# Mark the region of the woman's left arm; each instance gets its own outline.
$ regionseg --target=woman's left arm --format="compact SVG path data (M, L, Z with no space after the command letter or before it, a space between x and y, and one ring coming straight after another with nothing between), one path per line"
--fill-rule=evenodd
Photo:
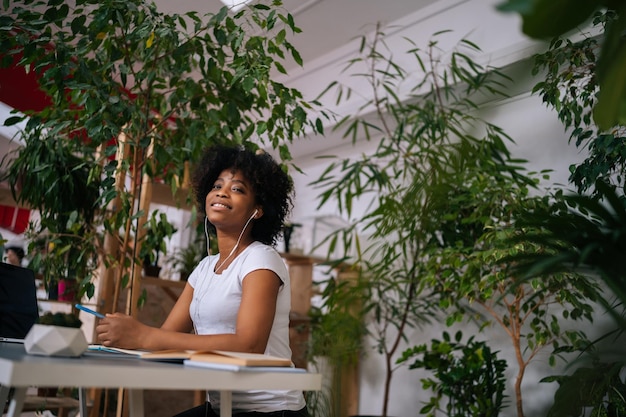
M275 316L278 293L282 282L276 273L267 269L260 269L250 273L243 279L241 304L238 314L236 326L237 349L229 349L247 352L264 353L267 344Z

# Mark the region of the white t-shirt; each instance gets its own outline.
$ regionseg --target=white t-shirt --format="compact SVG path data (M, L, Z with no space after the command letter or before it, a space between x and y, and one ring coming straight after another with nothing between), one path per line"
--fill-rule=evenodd
M267 355L291 358L292 353L289 344L289 314L291 306L291 295L289 274L283 260L273 247L255 241L239 254L221 274L215 274L214 269L219 256L215 255L204 258L190 275L188 281L195 291L189 309L197 334L222 334L235 333L237 317L242 296L242 282L249 273L261 269L267 269L276 273L282 282L278 295L275 315L265 352ZM268 412L283 410L301 410L305 405L303 394L300 390L278 391L260 391L236 391L232 393L233 412L251 411ZM210 403L214 409L219 409L219 392L209 391Z

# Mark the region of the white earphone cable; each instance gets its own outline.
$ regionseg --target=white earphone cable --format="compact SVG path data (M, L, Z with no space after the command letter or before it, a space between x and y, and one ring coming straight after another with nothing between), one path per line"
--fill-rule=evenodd
M207 280L205 280L206 283L203 289L202 293L195 297L196 305L196 312L195 316L198 321L200 317L199 310L200 312L200 302L204 297L208 291L210 284L214 277L222 266L230 259L237 249L244 233L249 224L258 212L256 209L252 215L247 221L242 229L235 245L227 257L218 265L217 262L214 269L211 269L211 274ZM209 246L208 219L205 215L205 234L207 241L207 254L210 255ZM198 334L196 328L194 319L192 321L195 333ZM193 293L196 293L195 289Z

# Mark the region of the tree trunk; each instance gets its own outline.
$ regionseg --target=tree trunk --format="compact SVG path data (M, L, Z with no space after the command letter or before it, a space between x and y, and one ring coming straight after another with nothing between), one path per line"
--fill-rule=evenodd
M519 341L519 335L516 342L515 347L516 356L519 368L514 387L516 402L517 417L524 417L522 396L522 392L521 387L525 371L526 364L522 355L521 348Z
M390 391L390 387L393 369L392 368L391 359L391 355L387 354L385 360L386 358L386 369L385 376L384 391L383 404L382 417L387 417L388 413L388 407Z

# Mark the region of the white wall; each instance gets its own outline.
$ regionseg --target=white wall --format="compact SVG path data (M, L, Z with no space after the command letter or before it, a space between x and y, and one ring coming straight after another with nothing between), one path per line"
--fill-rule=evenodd
M486 54L477 58L483 62L501 66L507 66L526 59L533 53L540 50L542 45L524 38L521 34L516 16L499 14L494 8L495 2L487 0L441 1L425 10L395 23L400 26L388 40L400 54L407 49L407 44L399 38L407 36L424 46L431 34L439 30L452 29L458 37L467 36L481 47ZM514 98L486 105L482 110L482 116L505 130L517 143L509 145L514 156L529 160L527 167L529 171L549 169L554 171L551 175L551 183L567 184L569 165L583 160L584 156L573 146L568 145L567 135L553 112L545 108L539 98L528 93L533 83L526 64L512 89L515 93ZM305 224L302 234L305 253L311 250L314 219L321 216L334 216L338 214L337 206L329 205L317 210L317 197L319 192L310 185L323 171L328 162L314 157L325 154L345 156L357 153L367 153L373 145L361 141L356 148L340 140L337 134L330 134L326 137L310 137L296 154L296 163L304 172L294 176L297 193L293 221ZM346 47L312 65L307 65L302 74L289 81L290 85L303 91L308 99L316 97L331 80L343 81L346 76L338 71L355 50L353 44L351 49ZM429 394L422 392L419 372L400 369L394 377L389 415L403 417L416 415ZM363 360L361 368L359 415L379 415L382 409L383 360L373 351ZM524 386L526 416L542 415L546 405L551 403L556 384L537 384L538 379L551 372L542 355L527 373ZM506 336L497 328L478 335L477 340L488 340L494 350L500 350L509 361L508 375L511 388L514 382L515 361ZM411 334L411 345L428 342L432 337L440 338L443 325ZM331 101L327 105L341 116L355 113L359 102L349 102L336 107ZM514 416L513 391L508 392L510 404L505 416ZM470 328L465 327L465 334L476 332Z

